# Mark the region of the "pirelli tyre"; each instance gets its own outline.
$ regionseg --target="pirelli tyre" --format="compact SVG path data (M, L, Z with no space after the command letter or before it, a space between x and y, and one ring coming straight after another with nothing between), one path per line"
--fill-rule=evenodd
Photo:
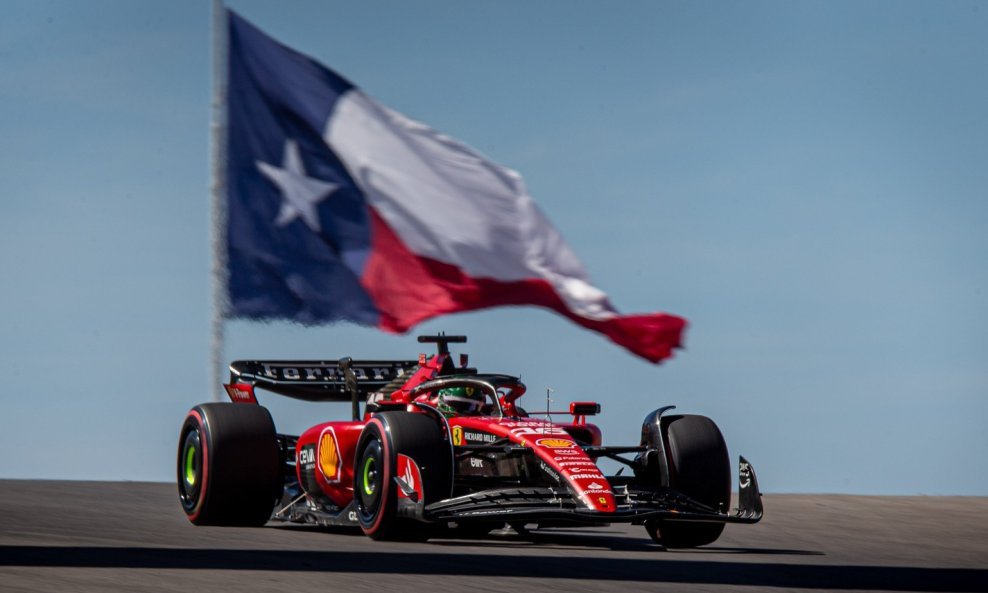
M180 501L187 518L195 525L261 526L270 518L274 505L281 494L280 453L273 421L267 409L257 405L226 403L205 403L190 410L182 426L178 445L177 478Z
M397 411L377 413L368 421L357 443L354 471L354 498L358 521L365 534L376 540L426 539L432 532L429 525L410 517L398 516L399 485L396 480L399 454L414 460L419 473L418 489L422 496L416 503L420 509L431 503L449 497L452 480L452 456L450 443L444 439L442 431L435 419L425 414ZM417 486L406 482L405 486Z
M726 512L730 503L730 463L725 441L719 429L711 419L696 415L675 415L661 418L661 429L667 449L669 487L720 512ZM724 523L679 522L672 520L649 520L645 526L652 538L669 548L689 548L709 544L718 539L724 528Z

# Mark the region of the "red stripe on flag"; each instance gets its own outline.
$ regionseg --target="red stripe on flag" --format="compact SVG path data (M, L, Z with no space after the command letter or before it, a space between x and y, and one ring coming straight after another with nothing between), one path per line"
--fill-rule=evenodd
M663 313L618 316L605 320L590 319L571 312L549 283L541 279L510 281L470 277L454 266L411 253L380 216L371 209L371 223L372 249L361 282L380 312L379 328L394 333L404 333L420 322L438 315L506 305L531 305L545 307L563 315L586 328L603 334L635 354L652 362L658 362L671 356L673 349L681 346L686 321L679 317Z

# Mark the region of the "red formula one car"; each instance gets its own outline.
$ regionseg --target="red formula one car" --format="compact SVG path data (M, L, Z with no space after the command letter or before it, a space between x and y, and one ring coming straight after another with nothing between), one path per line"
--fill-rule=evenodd
M600 411L598 402L570 403L571 422L552 422L531 417L517 404L526 388L516 376L477 373L462 354L455 365L447 344L466 342L463 336L421 336L418 341L438 344L438 354L409 361L237 361L231 364L231 383L225 387L233 403L204 403L190 410L182 427L178 450L178 486L181 503L190 521L197 525L260 525L273 520L359 527L374 539L415 539L437 534L479 535L503 527L602 525L624 521L643 525L652 538L667 547L695 547L716 541L727 523L755 523L762 517L762 503L751 464L740 458L738 509L730 513L730 465L725 441L713 421L700 415L666 415L670 405L645 416L638 445L602 446L600 429L586 419ZM269 412L256 401L255 388L309 401L351 401L353 419L319 423L298 436L278 434ZM596 463L603 457L624 465L615 475L604 476Z

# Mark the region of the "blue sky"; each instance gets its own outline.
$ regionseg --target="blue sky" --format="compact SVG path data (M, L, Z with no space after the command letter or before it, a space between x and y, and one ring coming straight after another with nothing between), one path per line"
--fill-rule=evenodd
M988 448L988 175L988 6L978 2L643 2L361 3L236 1L228 5L276 38L339 71L377 99L462 141L524 174L530 192L622 312L669 311L688 318L687 350L660 366L649 365L560 317L539 309L503 308L429 321L419 330L469 334L471 361L489 371L521 374L529 386L529 408L540 408L548 386L559 406L571 399L598 399L606 443L634 444L643 415L666 403L716 419L733 453L751 459L765 491L988 495L984 458ZM1 478L172 480L177 430L188 407L209 399L209 133L211 86L211 13L207 2L7 2L0 25L0 268ZM347 325L317 327L230 322L226 358L340 357L407 358L421 351L413 338ZM349 413L347 406L305 404L267 397L279 429L288 432Z

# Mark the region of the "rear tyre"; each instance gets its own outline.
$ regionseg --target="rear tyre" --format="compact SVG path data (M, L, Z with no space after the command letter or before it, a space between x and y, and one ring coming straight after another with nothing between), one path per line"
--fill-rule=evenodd
M374 539L387 540L427 539L432 533L432 526L411 518L398 516L398 487L395 481L398 454L403 454L415 461L421 474L422 506L449 497L452 479L452 457L449 443L444 440L442 431L437 422L425 414L392 411L377 414L367 423L358 441L354 472L354 496L358 521L365 534Z
M713 421L706 417L695 415L676 415L662 418L661 424L668 450L670 487L716 510L726 512L730 502L730 466L727 448L723 436ZM724 528L724 523L708 523L680 522L668 520L648 520L645 526L651 537L669 548L690 548L712 543L720 536Z
M280 455L274 424L267 409L260 406L229 403L205 403L190 410L182 426L178 445L177 478L180 501L187 518L195 525L259 526L266 523L281 492Z

